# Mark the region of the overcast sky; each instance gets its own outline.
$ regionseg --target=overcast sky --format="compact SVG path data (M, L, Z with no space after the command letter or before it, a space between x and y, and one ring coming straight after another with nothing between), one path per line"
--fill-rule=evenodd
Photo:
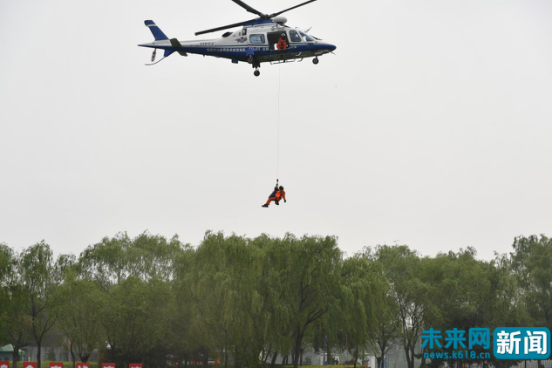
M207 229L250 236L295 234L337 235L340 248L350 254L378 244L406 244L426 255L473 246L484 260L510 250L514 236L552 233L552 1L414 0L392 1L322 0L285 14L289 25L306 29L312 26L311 34L337 45L336 55L323 56L316 67L310 60L280 66L263 64L260 77L255 79L251 65L192 55L186 59L176 54L153 67L147 67L152 51L136 45L154 40L142 21L152 18L168 36L191 41L197 31L253 18L230 0L117 1L113 0L0 0L0 241L20 250L44 239L57 253L80 253L85 247L123 230L133 237L144 231L169 237L177 233L183 242L198 245ZM278 79L281 72L280 181L286 188L288 203L261 209L276 180L276 142ZM292 6L300 0L247 0L251 6L269 14ZM219 32L202 38L219 37Z

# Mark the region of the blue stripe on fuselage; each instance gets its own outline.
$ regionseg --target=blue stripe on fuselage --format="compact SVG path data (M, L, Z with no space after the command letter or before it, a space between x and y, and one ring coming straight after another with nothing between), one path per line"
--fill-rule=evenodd
M239 44L241 45L207 46L184 46L176 48L170 45L159 46L149 45L144 45L142 46L167 50L179 51L183 51L188 53L232 59L245 60L247 59L246 52L251 50L255 51L255 55L260 57L278 55L284 55L288 53L311 52L319 50L327 50L332 51L336 47L330 44L324 44L320 43L316 44L298 43L293 43L287 51L269 50L269 46L265 45L254 46Z
M255 51L255 55L259 56L278 55L293 52L292 53L313 51L326 49L331 51L335 46L328 44L292 44L290 48L286 51L269 50L269 46L253 46L235 45L213 46L207 47L203 46L199 47L191 46L183 46L182 50L189 53L206 55L233 58L231 57L241 56L245 57L247 51L251 50Z

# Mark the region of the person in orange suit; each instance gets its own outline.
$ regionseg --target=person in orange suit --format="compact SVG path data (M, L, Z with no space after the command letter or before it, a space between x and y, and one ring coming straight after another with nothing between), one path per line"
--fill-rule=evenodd
M283 199L286 204L287 201L285 195L284 187L282 186L278 187L278 185L276 185L273 191L269 197L266 203L261 207L268 208L270 203L273 201L278 205L279 205L279 201Z
M287 201L285 197L285 193L284 188L283 186L280 186L278 191L276 193L276 202L275 200L276 205L279 205L279 201L283 199L285 204Z
M285 33L282 33L282 34L277 44L277 47L278 51L286 51L288 47L288 45L287 38Z

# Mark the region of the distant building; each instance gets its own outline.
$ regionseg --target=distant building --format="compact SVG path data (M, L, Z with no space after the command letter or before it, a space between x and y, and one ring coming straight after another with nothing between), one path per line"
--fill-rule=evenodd
M14 352L13 345L10 344L0 347L0 361L11 361L13 356L13 350ZM24 355L24 351L20 350L19 351L19 360L23 360Z

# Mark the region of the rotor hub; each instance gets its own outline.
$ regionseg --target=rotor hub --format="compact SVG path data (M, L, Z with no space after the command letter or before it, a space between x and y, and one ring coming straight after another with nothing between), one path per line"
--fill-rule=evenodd
M273 22L279 25L285 25L287 22L288 21L286 17L282 16L278 16L274 18L273 17Z

